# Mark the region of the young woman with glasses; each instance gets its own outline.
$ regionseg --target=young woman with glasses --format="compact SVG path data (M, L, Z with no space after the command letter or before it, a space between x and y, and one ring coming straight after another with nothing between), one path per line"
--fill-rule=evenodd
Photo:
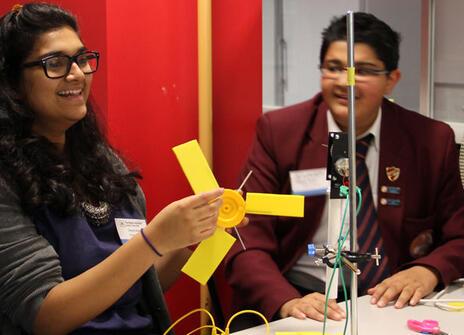
M185 247L211 236L215 229L222 189L182 199L167 206L143 229L123 244L116 224L134 225L141 228L145 219L145 200L136 180L138 173L127 169L115 150L111 148L99 129L89 96L93 74L98 70L99 54L85 46L81 39L75 18L59 7L43 3L17 5L0 19L0 334L32 333L37 334L112 334L124 331L128 334L159 334L166 326L167 318L161 291L153 266L157 269L163 288L174 280L187 253Z

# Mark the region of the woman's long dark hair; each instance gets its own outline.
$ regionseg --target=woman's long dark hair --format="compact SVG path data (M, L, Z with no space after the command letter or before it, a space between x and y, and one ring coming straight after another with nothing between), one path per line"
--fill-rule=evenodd
M77 209L81 201L106 201L113 205L117 205L126 200L128 195L136 193L136 183L134 177L139 177L138 173L132 173L125 171L99 128L93 105L88 101L86 116L67 130L64 152L59 152L54 145L45 138L32 133L32 124L34 120L34 114L18 94L22 69L22 65L31 52L39 36L45 32L67 26L78 32L78 27L75 18L69 13L54 5L42 3L31 3L16 7L0 19L0 174L18 193L23 208L30 215L39 208L46 206L62 214L70 213Z

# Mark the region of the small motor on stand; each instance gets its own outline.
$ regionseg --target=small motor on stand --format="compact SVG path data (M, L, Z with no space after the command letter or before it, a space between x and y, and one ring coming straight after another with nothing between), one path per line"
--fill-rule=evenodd
M348 148L348 137L347 133L339 132L330 132L329 135L328 146L327 169L327 174L326 179L330 181L330 199L344 199L347 198L340 193L340 186L347 186L349 173Z

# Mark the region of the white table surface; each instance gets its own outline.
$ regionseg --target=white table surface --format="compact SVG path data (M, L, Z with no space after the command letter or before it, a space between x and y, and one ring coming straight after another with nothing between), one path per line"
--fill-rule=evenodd
M437 308L431 303L397 309L392 305L382 308L370 304L370 296L358 297L358 335L420 335L418 333L408 329L407 324L408 319L422 320L429 319L433 319L439 321L441 330L451 335L464 335L464 311L447 311ZM311 319L301 320L293 318L288 318L276 321L270 323L270 334L274 335L276 331L287 331L291 332L306 331L318 331L322 333L322 327L323 323ZM334 321L328 320L326 330L326 334L343 334L344 324L345 321ZM233 333L230 335L262 335L266 334L265 325L260 326ZM464 288L462 287L446 295L441 298L455 298L464 299ZM350 327L350 322L348 322L347 334L351 334ZM344 307L344 303L339 304Z

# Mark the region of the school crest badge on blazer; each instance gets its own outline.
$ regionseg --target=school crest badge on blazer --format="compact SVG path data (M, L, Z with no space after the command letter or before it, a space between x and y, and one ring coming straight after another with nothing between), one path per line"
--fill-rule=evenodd
M392 182L397 181L400 175L400 168L392 166L390 167L386 167L386 174L388 179Z

